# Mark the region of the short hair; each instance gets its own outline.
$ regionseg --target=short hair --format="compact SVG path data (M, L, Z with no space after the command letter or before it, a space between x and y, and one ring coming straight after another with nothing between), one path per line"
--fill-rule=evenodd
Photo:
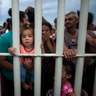
M26 14L30 12L34 12L34 7L30 6L26 8L25 11Z
M57 23L57 18L55 18L54 21L54 23Z
M64 16L66 16L72 14L74 14L72 15L76 18L78 18L78 14L75 12L73 11L71 11Z

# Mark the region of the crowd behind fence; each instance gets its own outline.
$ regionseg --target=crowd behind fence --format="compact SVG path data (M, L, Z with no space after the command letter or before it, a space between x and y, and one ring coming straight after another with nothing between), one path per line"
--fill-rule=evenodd
M58 0L58 7L57 24L57 33L56 50L56 54L42 54L41 51L40 46L42 34L41 35L42 28L41 30L42 22L41 24L42 20L42 0L35 0L35 53L34 55L30 54L30 56L34 56L35 58L35 74L34 96L40 96L41 92L41 59L43 56L47 57L47 56L51 57L50 56L56 57L55 71L55 75L54 92L54 96L60 96L61 82L62 59L63 55L62 56L63 50L63 42L61 41L64 41L64 26L63 26L65 22L64 23L65 16L64 18L65 12L65 0ZM81 11L80 17L80 21L79 26L80 24L79 30L78 43L77 52L76 57L77 55L77 60L75 78L74 89L77 95L78 96L82 95L81 94L82 82L83 71L84 63L84 57L92 56L95 57L96 55L96 54L86 54L85 52L85 48L86 32L87 22L88 14L88 10L89 0L81 0L81 6L80 13ZM19 43L20 45L19 36L19 0L12 0L12 22L13 38L13 47L17 48L16 53L18 55L13 58L14 64L14 87L15 95L13 96L21 96L21 91L20 86L21 88L20 81L20 67L19 56L22 56L22 54L20 54ZM96 77L95 75L94 86L93 96L96 96ZM7 53L0 53L1 56L7 55L7 56L11 54ZM0 96L1 96L1 89L0 91ZM96 71L95 72L96 74Z

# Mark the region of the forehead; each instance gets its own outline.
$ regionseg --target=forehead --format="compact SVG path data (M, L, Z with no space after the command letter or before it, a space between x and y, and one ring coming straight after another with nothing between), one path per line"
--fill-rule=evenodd
M75 18L74 14L68 14L64 16L66 17L64 18Z
M46 25L44 25L43 24L42 29L48 29L50 28Z
M77 13L73 12L71 12L67 14L66 13L65 18L73 18L78 19L78 17Z
M23 30L22 33L23 34L33 34L33 31L30 29L25 29L27 30Z

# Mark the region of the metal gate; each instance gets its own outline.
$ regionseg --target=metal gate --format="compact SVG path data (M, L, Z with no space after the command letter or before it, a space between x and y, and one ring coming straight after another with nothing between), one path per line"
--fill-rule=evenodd
M42 0L35 0L35 43L35 53L34 55L30 54L30 56L34 56L35 58L35 81L35 87L34 96L40 96L41 90L41 57L44 56L55 56L56 58L55 76L54 94L54 96L60 96L61 80L61 72L62 64L63 42L62 42L64 38L63 39L64 34L63 29L64 31L64 19L65 11L64 13L65 5L65 0L58 0L58 8L57 31L58 32L57 35L56 50L56 54L41 54L40 48L41 38L41 31L42 13L41 9L42 5ZM81 0L81 6L80 13L81 11L80 20L80 24L78 42L78 48L77 55L76 55L78 59L77 60L76 68L75 81L75 86L74 88L77 95L78 96L80 96L81 90L82 79L84 59L85 56L96 56L96 54L85 54L85 43L84 43L86 36L86 28L87 24L88 8L89 0ZM19 56L23 55L19 53L19 19L19 0L12 0L12 12L13 18L12 16L13 32L13 38L14 36L13 43L13 48L14 46L17 50L16 54L18 55L14 57L14 81L15 96L20 96L21 92L20 85L20 71ZM94 84L94 89L93 96L96 96L96 81ZM4 54L0 54L1 55L9 55L11 54L2 53ZM95 82L96 80L96 75L95 77ZM1 90L0 92L0 96L1 96ZM82 40L81 38L82 35ZM39 35L36 35L37 34ZM60 42L62 43L59 43Z

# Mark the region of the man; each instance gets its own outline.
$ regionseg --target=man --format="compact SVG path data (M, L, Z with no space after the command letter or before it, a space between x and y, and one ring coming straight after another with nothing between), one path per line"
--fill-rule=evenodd
M65 30L64 41L65 39L64 44L64 54L65 58L70 59L72 59L76 54L77 44L78 34L78 30L76 28L78 21L78 16L75 12L71 11L73 12L69 12L69 13L65 15Z

